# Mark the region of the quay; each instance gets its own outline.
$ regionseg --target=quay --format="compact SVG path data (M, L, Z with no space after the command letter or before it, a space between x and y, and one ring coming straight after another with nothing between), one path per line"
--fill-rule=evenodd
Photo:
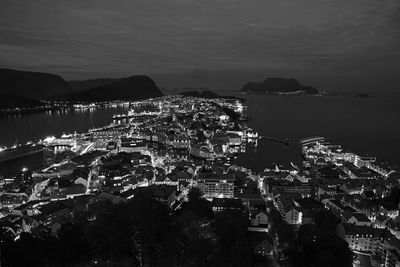
M264 140L276 142L284 144L285 146L289 146L290 144L290 143L287 138L283 139L280 139L272 137L264 136L259 136L259 140Z
M40 144L33 144L29 145L25 145L17 146L16 148L12 148L4 150L0 152L0 162L2 162L14 159L37 153L42 152L44 147Z

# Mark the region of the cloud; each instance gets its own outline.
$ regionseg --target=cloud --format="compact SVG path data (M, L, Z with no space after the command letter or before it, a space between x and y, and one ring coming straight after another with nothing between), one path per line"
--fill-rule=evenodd
M339 71L344 68L363 71L388 73L399 70L398 63L400 35L398 26L400 22L399 1L395 0L304 0L168 0L122 0L116 1L90 0L38 0L34 1L12 0L3 0L0 16L0 60L5 65L56 72L71 78L83 78L88 75L104 74L117 75L128 73L180 72L190 69L220 70L235 69L249 70L280 69L296 69L300 72L309 71Z

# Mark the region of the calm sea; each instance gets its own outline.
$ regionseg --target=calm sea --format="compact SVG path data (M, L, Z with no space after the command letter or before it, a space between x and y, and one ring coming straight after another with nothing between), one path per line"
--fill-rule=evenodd
M239 155L238 160L240 164L260 170L274 163L289 165L291 161L298 164L302 161L298 141L303 138L313 136L323 136L333 143L340 144L346 149L362 155L376 156L381 161L386 161L394 165L400 165L399 151L400 147L400 98L387 95L378 96L369 98L362 98L350 96L279 96L257 95L245 95L248 107L248 113L253 117L248 124L258 130L260 134L278 138L287 138L291 143L290 147L277 143L261 141L256 149L248 149L245 154Z
M113 114L120 114L128 111L128 107L120 106L122 107L115 107L80 110L68 110L64 111L30 114L22 116L0 117L0 147L7 146L11 146L17 143L25 143L29 141L36 141L51 136L59 136L63 134L74 133L74 132L81 133L87 132L89 129L111 124ZM21 170L24 166L32 170L41 166L43 157L41 153L38 153L21 158L0 163L0 175L6 175Z
M251 117L250 126L262 135L290 140L291 145L287 146L277 143L261 140L256 148L249 147L244 154L239 155L237 162L244 166L260 170L270 166L274 163L286 165L292 162L296 164L301 163L300 149L298 145L298 140L310 136L324 136L333 143L342 144L345 148L362 155L376 156L380 161L387 161L394 165L400 165L400 158L398 154L400 147L400 98L391 96L377 96L370 98L358 98L350 96L279 96L257 95L240 95L247 99L248 112ZM113 114L127 111L123 108L100 108L95 110L79 112L75 111L33 114L29 115L4 118L0 118L0 146L10 146L16 142L23 143L28 141L42 139L48 136L75 132L84 132L91 128L105 125L110 123ZM40 159L37 155L24 158L19 160L0 164L0 174L21 169L23 167L34 168L40 165Z

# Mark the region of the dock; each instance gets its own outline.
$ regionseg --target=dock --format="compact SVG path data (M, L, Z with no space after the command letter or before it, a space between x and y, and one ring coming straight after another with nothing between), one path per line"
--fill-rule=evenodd
M7 149L0 152L0 162L4 162L10 160L15 159L29 155L41 152L43 151L43 145L37 144L33 144L29 145L21 145L14 148Z
M264 136L259 136L259 140L264 140L276 142L284 144L285 146L289 146L290 144L290 143L287 138L283 139L280 139L272 137Z

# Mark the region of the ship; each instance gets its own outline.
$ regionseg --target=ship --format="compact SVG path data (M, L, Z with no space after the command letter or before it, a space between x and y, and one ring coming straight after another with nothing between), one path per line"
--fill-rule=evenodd
M5 149L0 151L0 162L2 162L14 159L33 154L38 153L43 151L43 145L39 144L28 144L24 145L20 145Z

